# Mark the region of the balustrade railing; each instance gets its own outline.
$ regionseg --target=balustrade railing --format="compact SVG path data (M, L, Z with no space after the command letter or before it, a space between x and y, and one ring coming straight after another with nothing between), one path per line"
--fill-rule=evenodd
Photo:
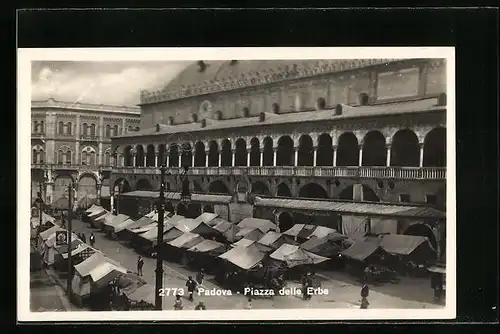
M372 167L364 166L360 167L328 166L320 167L298 166L236 166L234 167L190 167L189 173L193 175L225 175L273 176L290 177L300 177L353 178L388 179L412 179L435 180L442 180L446 179L446 167L390 167L376 166ZM159 174L159 168L153 167L112 167L112 173L135 174ZM175 167L169 167L166 173L177 174L181 172L181 168Z

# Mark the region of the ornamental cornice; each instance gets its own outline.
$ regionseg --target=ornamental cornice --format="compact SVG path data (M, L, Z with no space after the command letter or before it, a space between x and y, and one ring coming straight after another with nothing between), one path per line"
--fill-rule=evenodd
M196 85L176 87L170 90L163 90L152 92L145 90L141 91L141 104L149 104L165 102L194 96L228 91L237 89L246 88L292 80L312 77L327 74L353 70L370 66L379 65L396 61L397 59L350 59L334 63L319 64L315 67L294 69L288 67L278 72L271 70L265 73L255 72L248 73L244 76L237 78L231 78L220 81L206 81L200 85Z

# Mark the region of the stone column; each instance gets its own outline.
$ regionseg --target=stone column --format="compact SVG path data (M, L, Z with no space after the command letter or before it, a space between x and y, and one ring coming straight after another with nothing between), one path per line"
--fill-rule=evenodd
M205 167L209 167L209 155L210 151L205 151Z
M338 148L335 144L333 147L333 167L336 167L337 165L337 152Z
M48 170L47 168L47 172L46 193L46 204L52 204L53 196L53 187L54 183L53 178L52 171L49 166Z
M178 167L182 167L182 162L183 154L181 153L182 154L178 154Z
M192 151L191 158L191 166L194 167L195 157L194 151L193 153Z
M236 150L234 149L232 149L231 152L231 162L230 166L235 166L235 161L236 163L235 158Z
M316 167L317 165L317 152L318 148L317 147L313 147L313 166Z
M260 150L260 162L259 164L260 166L264 166L264 149L260 149L259 152Z
M359 145L359 159L358 166L362 166L363 152L363 145Z
M136 167L136 160L137 156L136 152L133 152L133 166Z
M391 164L391 144L386 144L386 165L388 168Z
M165 150L166 166L169 167L170 167L170 155L168 150Z
M218 154L218 167L219 167L223 166L221 164L222 155L222 151L219 151Z
M298 147L294 147L294 166L298 166L298 157L299 149Z
M423 143L419 143L420 154L419 163L419 167L423 167L424 157L424 145Z
M147 152L145 152L143 158L143 166L146 167L147 165Z
M96 184L97 196L97 204L100 205L101 205L101 191L102 185L100 181Z
M98 165L102 165L103 152L103 143L102 143L100 138L103 138L101 137L99 138L98 147L98 154L97 161Z
M125 132L126 126L126 118L123 118L122 121L122 125L121 132L120 134L120 129L118 129L118 134L115 135L119 135Z
M155 152L155 165L153 166L158 167L159 167L158 161L159 159L159 152Z
M246 166L250 166L251 160L251 149L247 149L247 161Z
M277 150L278 150L277 148L273 148L273 166L276 166L277 160Z

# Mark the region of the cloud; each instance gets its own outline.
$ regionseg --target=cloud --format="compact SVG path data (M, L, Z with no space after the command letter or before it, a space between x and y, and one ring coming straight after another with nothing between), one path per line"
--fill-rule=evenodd
M185 62L53 62L34 62L32 68L32 100L45 100L50 97L58 100L70 102L82 102L104 104L127 105L140 103L140 91L144 89L149 90L155 90L163 87L188 65Z

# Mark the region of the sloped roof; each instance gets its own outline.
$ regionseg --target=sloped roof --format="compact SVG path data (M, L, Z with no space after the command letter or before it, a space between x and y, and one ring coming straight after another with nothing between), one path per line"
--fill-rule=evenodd
M264 232L258 228L250 227L246 227L244 228L243 228L238 231L237 232L235 236L237 237L241 237L252 240L259 240L264 234Z
M258 228L264 233L272 229L276 229L277 228L276 224L275 224L269 220L265 219L255 218L244 218L241 222L236 225L240 228L245 228L247 227Z
M328 258L318 255L312 253L302 249L299 246L287 244L282 244L277 250L270 254L270 257L273 259L286 262L289 267L293 267L298 265L311 264L317 264L328 260Z
M218 217L218 214L208 212L204 212L206 213L203 213L195 219L195 221L199 221L211 225L210 223L216 218Z
M430 207L419 207L407 205L394 205L385 203L367 202L349 202L333 201L311 200L276 198L266 198L256 197L255 202L255 206L290 209L322 211L346 213L355 215L382 216L413 218L424 218L441 219L445 218L445 213Z
M408 255L412 253L416 248L425 243L431 248L432 247L429 241L426 237L420 236L407 235L395 234L389 234L383 236L380 242L380 246L386 251L391 254L404 255Z
M222 250L221 251L225 249L225 245L222 243L218 242L214 240L208 240L206 239L201 242L193 247L189 248L188 251L197 252L209 252L218 250Z
M248 247L235 247L227 252L220 255L219 258L225 259L239 267L246 270L251 269L257 265L264 258L265 254L257 248L252 245Z
M170 245L177 248L184 248L188 249L200 243L205 239L199 235L194 233L186 232L177 238L167 243Z
M362 261L369 257L371 255L375 253L380 247L378 243L371 241L355 241L349 248L341 252L342 255L349 258L357 260Z

